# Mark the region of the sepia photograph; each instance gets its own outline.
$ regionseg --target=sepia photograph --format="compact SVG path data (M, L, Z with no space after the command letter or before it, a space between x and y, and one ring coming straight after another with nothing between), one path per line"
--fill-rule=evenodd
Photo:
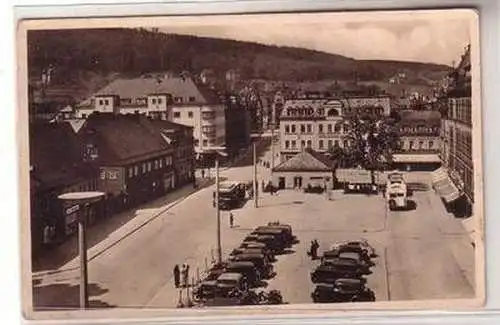
M227 311L237 315L251 309L253 313L276 310L314 310L481 307L484 302L484 274L480 80L478 16L472 9L344 12L46 20L21 21L18 32L20 167L22 215L23 293L25 311L29 317L96 310L163 310L172 312Z

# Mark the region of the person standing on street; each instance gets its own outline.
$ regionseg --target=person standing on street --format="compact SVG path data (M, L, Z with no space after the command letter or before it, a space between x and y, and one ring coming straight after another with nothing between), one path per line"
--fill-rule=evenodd
M234 224L234 216L230 210L229 214L229 218L230 228L233 228Z
M185 278L185 286L188 287L189 285L189 268L190 268L189 264L186 263L186 269L185 273L186 271Z
M204 180L205 177L205 171L203 168L201 171L201 175Z
M187 269L186 266L185 262L182 266L181 270L182 282L182 287L185 287L187 283L187 277L186 272Z
M180 269L178 264L176 264L173 271L174 275L174 279L175 287L178 288L179 288L180 284Z

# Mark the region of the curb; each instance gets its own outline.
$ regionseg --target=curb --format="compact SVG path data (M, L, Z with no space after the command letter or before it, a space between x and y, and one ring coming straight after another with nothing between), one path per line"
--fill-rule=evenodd
M111 248L115 246L148 224L155 220L161 215L182 202L191 196L199 192L205 188L205 186L173 202L168 205L163 209L148 218L116 240L98 251L87 259L87 263L98 257ZM41 278L48 275L53 275L75 270L79 269L79 266L70 266L72 267L63 268L55 270L38 272L32 275L33 280ZM71 261L67 262L70 263Z

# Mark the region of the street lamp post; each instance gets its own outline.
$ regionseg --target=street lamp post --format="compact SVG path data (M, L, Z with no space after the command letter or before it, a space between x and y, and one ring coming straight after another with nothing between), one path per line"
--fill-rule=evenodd
M78 231L79 252L80 266L80 308L84 309L88 308L88 293L87 289L88 285L87 258L86 231L86 224L88 217L89 210L88 207L89 204L98 200L104 196L105 194L101 192L70 192L58 196L59 199L64 201L71 202L79 206ZM84 206L84 213L80 210Z
M256 144L254 141L253 146L253 151L254 177L254 207L257 208L258 206L258 190L257 171L257 167L256 148Z
M217 252L217 263L219 266L222 262L221 233L221 223L220 216L219 197L219 156L228 156L225 152L226 147L212 147L204 152L211 153L215 154L215 167L216 171L215 184L215 194L214 201L215 199L216 216L217 246L216 250Z

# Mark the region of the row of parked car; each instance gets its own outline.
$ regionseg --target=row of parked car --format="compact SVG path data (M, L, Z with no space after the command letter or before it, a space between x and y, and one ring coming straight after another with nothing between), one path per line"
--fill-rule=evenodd
M240 246L231 252L229 258L220 265L213 266L209 271L208 275L193 291L194 300L203 304L212 306L272 304L282 304L283 300L279 291L262 292L258 293L253 290L265 285L264 281L276 275L272 264L276 259L276 255L283 253L296 242L291 226L282 224L276 222L255 228L250 234L246 236Z
M316 284L315 289L311 295L313 301L317 303L346 302L367 301L375 301L375 293L365 285L367 281L365 276L372 273L370 269L376 264L371 260L377 256L375 250L365 240L360 241L350 241L334 244L329 250L324 252L321 258L321 262L311 274L311 281Z

